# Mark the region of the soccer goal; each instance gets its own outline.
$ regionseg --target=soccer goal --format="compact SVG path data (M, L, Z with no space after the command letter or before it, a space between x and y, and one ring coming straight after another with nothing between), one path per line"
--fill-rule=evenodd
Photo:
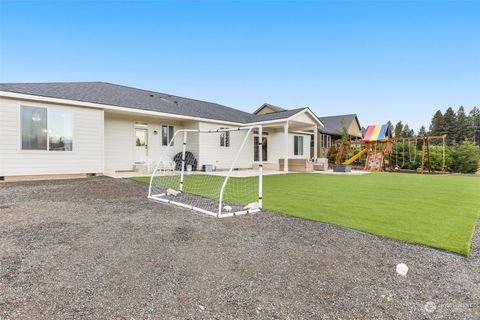
M171 204L220 218L259 212L262 207L262 175L263 171L262 154L262 126L245 127L209 130L193 129L181 129L176 131L161 155L150 178L148 198L151 200ZM251 168L253 157L259 159L255 169Z

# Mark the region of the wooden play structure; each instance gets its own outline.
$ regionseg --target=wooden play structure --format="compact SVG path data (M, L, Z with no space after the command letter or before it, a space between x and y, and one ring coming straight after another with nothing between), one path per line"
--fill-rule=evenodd
M350 165L355 162L366 156L364 170L371 171L390 171L427 173L435 173L432 169L430 155L430 141L434 139L442 139L443 143L443 159L442 172L446 171L445 156L445 140L447 136L428 136L404 138L393 137L391 129L388 125L374 125L368 126L363 139L359 140L341 141L336 158L336 164ZM405 143L408 142L408 156L412 162L411 142L414 142L414 153L413 158L416 162L417 154L417 144L421 140L421 162L419 166L416 170L408 170L402 169L405 164ZM398 145L402 143L402 165L399 167L398 150ZM354 153L349 159L342 162L344 156ZM395 144L395 159L392 158L394 151ZM386 163L386 159L388 159L388 169ZM395 165L392 164L394 159Z

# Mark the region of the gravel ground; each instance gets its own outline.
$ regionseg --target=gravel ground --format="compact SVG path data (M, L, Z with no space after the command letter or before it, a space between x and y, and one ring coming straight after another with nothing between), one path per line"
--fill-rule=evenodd
M0 184L0 319L130 319L242 318L390 319L480 319L480 235L478 228L473 241L472 255L468 258L453 254L382 238L331 225L268 213L225 219L206 218L181 209L146 201L147 186L137 182L104 178L92 178L80 180ZM406 278L396 274L395 265L403 261L411 268Z

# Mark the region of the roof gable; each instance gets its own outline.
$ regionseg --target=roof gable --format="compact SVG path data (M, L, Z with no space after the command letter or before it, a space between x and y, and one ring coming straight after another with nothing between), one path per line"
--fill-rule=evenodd
M268 103L264 103L263 105L259 107L256 111L253 112L253 114L258 115L277 112L284 111L288 110Z

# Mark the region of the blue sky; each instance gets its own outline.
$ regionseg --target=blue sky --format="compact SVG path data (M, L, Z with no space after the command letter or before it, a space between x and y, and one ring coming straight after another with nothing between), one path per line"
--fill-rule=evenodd
M402 120L416 129L422 124L428 124L435 110L464 105L467 109L480 104L480 2L234 2L93 2L39 2L0 1L0 82L93 81L106 81L216 102L251 112L264 102L291 108L309 106L318 116L357 112L363 125Z

